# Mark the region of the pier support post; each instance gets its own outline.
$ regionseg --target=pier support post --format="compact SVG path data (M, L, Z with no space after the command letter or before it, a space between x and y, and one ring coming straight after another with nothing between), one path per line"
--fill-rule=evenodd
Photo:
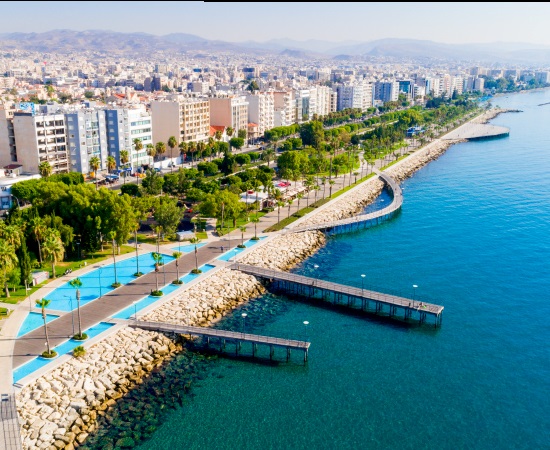
M272 345L270 345L270 359L271 361L274 355L274 350Z

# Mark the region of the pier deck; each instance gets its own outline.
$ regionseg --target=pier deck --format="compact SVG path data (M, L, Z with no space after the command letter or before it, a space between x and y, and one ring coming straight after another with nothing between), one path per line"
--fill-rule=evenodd
M378 224L391 217L400 209L403 203L403 197L401 189L396 181L386 173L373 169L382 180L386 183L386 187L390 189L392 193L393 199L390 205L380 210L366 214L360 214L349 218L292 228L291 227L285 228L283 232L289 232L294 233L315 230L321 230L326 231L330 234L334 234L343 231L353 231L359 228L365 228L369 226Z
M287 348L287 360L290 355L290 350L300 350L304 351L304 361L307 361L308 350L310 346L310 342L286 339L240 332L231 331L202 327L157 322L139 321L129 322L130 327L163 332L169 332L186 335L187 334L201 337L209 339L216 338L220 341L221 346L225 346L226 341L228 341L236 343L236 350L238 354L240 343L245 342L252 343L253 356L257 345L267 345L271 348L276 347ZM274 353L270 350L270 358Z
M416 300L345 285L271 269L237 263L230 266L231 269L236 270L277 283L282 289L314 299L318 291L322 293L331 293L335 304L341 304L344 300L344 295L347 299L347 306L356 307L355 300L361 301L361 310L368 310L369 302L375 302L375 313L381 313L384 306L388 308L390 317L396 316L397 308L404 310L404 319L412 319L414 314L422 324L428 315L433 317L435 326L441 325L441 317L444 307L439 305L423 302Z
M509 135L510 129L505 127L488 124L466 123L445 135L442 139L447 140L463 139L470 140L493 138L507 136Z
M16 401L13 393L5 394L3 392L0 396L0 448L6 450L21 450L22 446L20 428L16 407Z

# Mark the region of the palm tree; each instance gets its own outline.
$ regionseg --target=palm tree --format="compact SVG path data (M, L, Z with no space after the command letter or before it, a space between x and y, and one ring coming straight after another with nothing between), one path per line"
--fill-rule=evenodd
M39 256L40 265L42 266L42 256L41 243L41 239L44 235L46 231L46 226L42 218L38 216L33 216L29 223L31 231L37 241Z
M4 240L0 240L0 269L2 272L2 280L4 284L5 291L6 297L10 297L9 293L8 284L8 273L12 271L16 267L18 260L13 245L12 245Z
M175 280L171 283L176 284L180 284L184 283L179 279L179 259L182 255L183 253L178 251L174 251L172 255L175 259L176 264L177 276L176 280Z
M162 291L159 291L158 278L159 266L162 259L162 254L161 254L157 252L152 252L151 255L155 263L155 268L156 288L156 292L158 293Z
M357 177L359 174L356 170L353 174L355 178L354 184L358 183L357 182Z
M74 336L78 339L82 339L83 337L82 329L81 325L80 304L80 287L82 287L83 283L80 278L75 278L69 282L70 286L71 286L76 289L77 310L78 322L78 330L79 332L77 336Z
M150 156L152 159L151 165L154 166L154 159L157 153L155 146L153 144L149 143L148 145L147 143L146 149L148 156Z
M328 181L329 183L330 188L329 193L329 198L333 197L332 196L332 188L335 183L335 181L334 180L330 180Z
M327 180L325 176L321 177L321 183L323 186L323 201L325 198L325 189Z
M217 142L221 141L223 134L223 132L219 130L217 130L214 135L215 138Z
M109 173L111 173L115 170L117 165L116 160L114 157L115 156L108 156L107 159L107 168Z
M49 177L52 173L52 168L49 162L48 161L44 161L39 164L38 168L40 175L44 178L45 178Z
M64 247L58 231L54 229L48 229L43 245L42 249L44 253L44 257L51 260L52 266L52 278L56 279L55 272L55 265L58 261L63 260L64 252Z
M125 166L129 161L129 151L127 150L121 150L120 153L120 161L121 165ZM124 170L124 182L125 184L126 176L126 170ZM136 139L140 144L142 147L141 140L137 139Z
M240 248L245 248L244 241L244 233L246 230L246 226L242 225L244 226L240 226L239 228L241 232L241 244L237 246Z
M97 172L101 166L101 162L99 158L100 157L94 156L90 158L89 163L90 168L94 173L96 184L96 189L98 189L98 183Z
M183 141L179 143L180 155L182 159L181 165L183 166L186 154L188 150L188 144L185 142Z
M176 138L174 136L170 136L168 140L167 144L170 149L170 157L172 161L172 157L173 149L178 145L177 142ZM172 170L172 162L170 166L171 168L171 172Z
M44 324L45 337L46 341L47 349L47 354L42 356L51 357L56 356L52 352L50 348L49 338L47 329L47 325L45 309L49 305L51 301L47 299L44 298L39 301L36 302L36 306L40 308L41 308L41 312Z
M252 239L254 240L258 240L257 233L257 222L258 224L260 220L257 216L252 217L251 220L254 224L255 235L254 236Z
M281 208L285 206L285 203L282 201L277 201L278 211L278 224L280 221L280 212Z
M262 154L262 159L264 159L266 161L268 166L269 166L270 162L273 158L275 153L273 149L269 148L265 150L264 150Z
M133 144L136 151L139 151L143 149L143 143L141 139L140 138L136 138L133 140Z
M193 141L192 141L188 143L188 150L190 154L191 152L191 167L193 167L194 158L194 154L197 148L197 143Z
M158 142L155 147L157 154L160 160L160 158L166 151L166 145L165 143L161 141L162 142Z
M195 248L194 253L195 253L195 257L196 267L192 272L196 274L198 274L202 272L198 267L198 262L197 245L200 241L200 239L195 237L190 240L191 244L194 244Z
M293 200L294 199L288 199L287 201L288 209L288 213L287 218L289 218L290 214L291 204L292 206Z

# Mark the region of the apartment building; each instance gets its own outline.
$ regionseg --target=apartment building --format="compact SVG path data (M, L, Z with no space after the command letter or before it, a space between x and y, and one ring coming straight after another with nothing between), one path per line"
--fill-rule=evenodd
M153 143L155 144L160 141L167 142L170 137L174 136L178 142L198 142L205 141L209 138L210 124L210 106L209 99L205 97L188 97L181 95L168 96L165 101L151 101L152 133ZM247 123L247 116L245 120Z
M105 110L107 126L108 148L109 154L115 157L117 161L117 165L122 166L121 157L121 151L124 150L128 151L129 160L128 163L133 172L138 168L149 163L150 159L146 151L147 144L153 144L152 120L151 113L147 111L144 105L139 105L133 108L116 108ZM142 144L142 148L137 151L134 141L138 138Z
M38 173L40 164L45 161L49 162L53 174L69 172L70 168L66 138L67 132L65 116L62 112L51 112L46 105L42 105L36 113L20 112L14 112L13 123L14 136L17 147L17 162L22 165L22 172Z
M107 169L107 158L108 154L107 145L107 137L104 111L100 109L88 108L64 112L67 128L67 139L70 158L70 170L87 174L93 171L90 165L90 159L94 157L99 158L101 165L100 170L103 171Z
M15 142L15 138L13 124L13 117L16 110L14 102L7 102L0 105L0 167L10 164L17 161L17 154Z
M374 99L382 101L384 103L391 101L397 101L399 93L399 83L396 81L379 81L374 84Z
M288 126L294 124L296 121L296 117L295 98L294 91L290 90L286 91L274 91L274 106L275 110L274 117L274 123L275 127L282 126Z
M363 83L358 84L351 84L341 85L337 87L338 99L338 103L337 110L342 110L352 108L363 109Z
M215 126L220 126L231 127L235 130L234 135L237 135L238 130L246 130L248 133L248 110L249 104L245 95L241 96L233 96L209 98L210 114L210 125Z
M270 91L266 92L258 92L245 96L248 103L248 122L257 124L257 128L256 133L259 135L263 135L266 129L270 129L275 127L275 106L274 93Z

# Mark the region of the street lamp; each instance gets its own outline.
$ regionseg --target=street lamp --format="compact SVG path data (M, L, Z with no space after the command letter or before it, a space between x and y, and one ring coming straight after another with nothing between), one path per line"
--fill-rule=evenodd
M307 330L307 325L308 327L309 323L308 321L303 321L305 333L305 340L307 343L308 339Z
M244 337L245 331L245 320L247 316L246 312L241 314L242 318L242 333Z
M362 296L364 296L364 279L366 275L365 274L361 274L362 282Z
M100 269L98 270L99 284L99 298L103 297L102 296L101 276L101 272L102 266L100 265L96 266L93 267Z
M415 305L416 288L418 288L417 284L413 285L413 309Z
M137 301L132 301L132 302L134 306L134 319L136 322L137 324Z
M72 297L68 295L64 295L64 297L69 299L71 312L72 331L72 336L75 336L74 321L74 313L72 303Z

